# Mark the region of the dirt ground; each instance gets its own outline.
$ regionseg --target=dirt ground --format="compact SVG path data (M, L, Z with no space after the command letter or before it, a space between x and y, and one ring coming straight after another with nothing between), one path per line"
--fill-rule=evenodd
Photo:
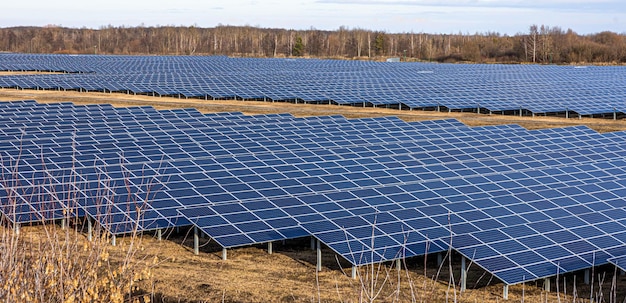
M309 249L307 240L276 243L273 254L268 254L262 245L229 250L228 261L221 260L221 249L207 239L203 239L200 255L193 255L190 235L184 231L169 236L167 240L158 241L149 235L144 235L142 254L159 256L161 262L154 269L155 279L142 282L139 292L150 294L153 302L395 302L502 302L502 283L490 283L491 277L475 266L470 268L468 290L460 294L457 280L450 286L450 271L458 278L458 260L453 258L452 264L438 267L433 257L407 259L402 271L394 271L392 265L386 264L382 267L367 267L360 270L362 280L354 280L342 272L343 263L328 249L324 249L323 261L324 269L319 274L315 272L315 252ZM248 114L289 113L298 116L331 115L341 114L349 118L372 117L395 115L407 121L455 118L471 126L505 124L519 124L530 129L571 126L583 124L602 132L626 129L626 122L590 118L570 119L551 117L521 117L467 113L442 113L430 111L413 111L328 105L319 105L242 101L210 101L190 99L163 98L122 94L66 92L0 89L0 101L33 99L42 102L62 102L69 101L79 104L108 103L118 106L132 106L149 105L162 109L193 107L205 113L239 111ZM565 281L552 281L557 285L561 285L560 292L544 292L542 282L512 286L509 291L510 302L582 302L571 297L575 287L579 297L589 298L589 287L581 283L582 278L578 272L578 283L573 285L574 275L565 276ZM617 301L624 300L626 288L624 275L616 279L619 291ZM610 276L604 280L611 281L612 267L597 269ZM379 288L383 289L373 301L366 296L376 294ZM604 282L604 291L609 291L611 282ZM124 240L120 239L119 249L124 249Z

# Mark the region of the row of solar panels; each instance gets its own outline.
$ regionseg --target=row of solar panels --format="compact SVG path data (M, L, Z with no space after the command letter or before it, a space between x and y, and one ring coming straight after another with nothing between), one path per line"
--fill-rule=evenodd
M570 66L504 65L365 62L361 61L268 59L186 56L88 56L0 54L0 70L46 70L71 72L71 74L37 75L19 75L0 77L0 88L104 91L200 98L288 101L298 100L315 103L360 104L371 106L400 106L404 108L445 108L453 110L481 109L494 112L523 110L534 113L566 113L588 115L626 113L626 93L622 88L626 82L624 67L617 66L577 68Z
M313 235L356 266L454 248L509 285L606 263L611 258L626 255L626 177L624 132L600 134L583 126L529 131L517 126L468 127L455 120L430 121L407 123L396 118L346 119L340 116L297 118L287 115L246 116L235 113L204 115L194 110L157 111L149 107L119 109L104 105L78 106L66 103L44 105L27 101L0 104L3 214L16 222L51 220L68 215L93 217L113 233L124 233L135 227L146 230L193 224L226 248Z

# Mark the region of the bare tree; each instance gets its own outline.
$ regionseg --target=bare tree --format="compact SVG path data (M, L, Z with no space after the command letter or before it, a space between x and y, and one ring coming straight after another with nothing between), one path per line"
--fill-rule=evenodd
M530 27L529 34L529 38L530 48L532 51L532 62L534 63L536 62L537 48L537 43L538 29L537 25L531 25Z

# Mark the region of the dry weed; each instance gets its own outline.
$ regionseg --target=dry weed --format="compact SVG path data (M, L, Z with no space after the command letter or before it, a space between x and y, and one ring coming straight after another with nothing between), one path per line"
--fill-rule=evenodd
M0 297L6 302L121 302L129 300L132 296L136 282L152 278L151 268L159 259L136 258L140 237L132 236L125 237L125 243L119 247L111 247L107 233L100 233L90 241L75 227L61 228L55 224L43 223L29 228L22 228L18 234L13 229L4 227L0 229L1 246L0 251Z

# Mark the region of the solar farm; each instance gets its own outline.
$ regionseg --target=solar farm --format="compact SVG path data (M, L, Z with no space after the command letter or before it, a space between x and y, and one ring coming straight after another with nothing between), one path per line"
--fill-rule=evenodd
M622 118L626 112L625 66L561 66L410 63L351 61L307 59L273 59L188 56L125 56L57 55L0 54L0 71L54 71L64 74L30 75L14 75L0 78L0 88L113 92L185 98L251 100L396 108L407 110L470 111L483 113L521 115L556 115L566 117L591 117Z
M1 213L19 232L19 226L77 218L103 227L114 238L136 231L156 233L177 228L192 228L194 235L194 253L198 252L198 236L206 236L223 248L224 260L229 249L289 240L306 239L317 251L317 270L322 270L321 250L329 250L356 268L363 266L452 251L462 256L462 271L470 261L504 284L503 297L507 300L509 286L584 270L586 281L593 267L612 264L626 272L626 131L600 133L585 126L530 130L515 124L471 127L453 119L407 122L395 117L348 119L340 115L298 118L290 114L247 115L237 112L205 114L195 109L158 110L149 106L120 108L109 105L79 105L68 102L44 104L32 100L0 102ZM118 92L187 98L280 101L390 107L407 110L457 110L524 114L555 114L619 117L625 112L622 67L522 66L355 62L322 60L238 59L222 57L148 57L32 55L1 54L0 70L54 71L62 74L0 76L1 88ZM468 279L461 273L462 290Z

